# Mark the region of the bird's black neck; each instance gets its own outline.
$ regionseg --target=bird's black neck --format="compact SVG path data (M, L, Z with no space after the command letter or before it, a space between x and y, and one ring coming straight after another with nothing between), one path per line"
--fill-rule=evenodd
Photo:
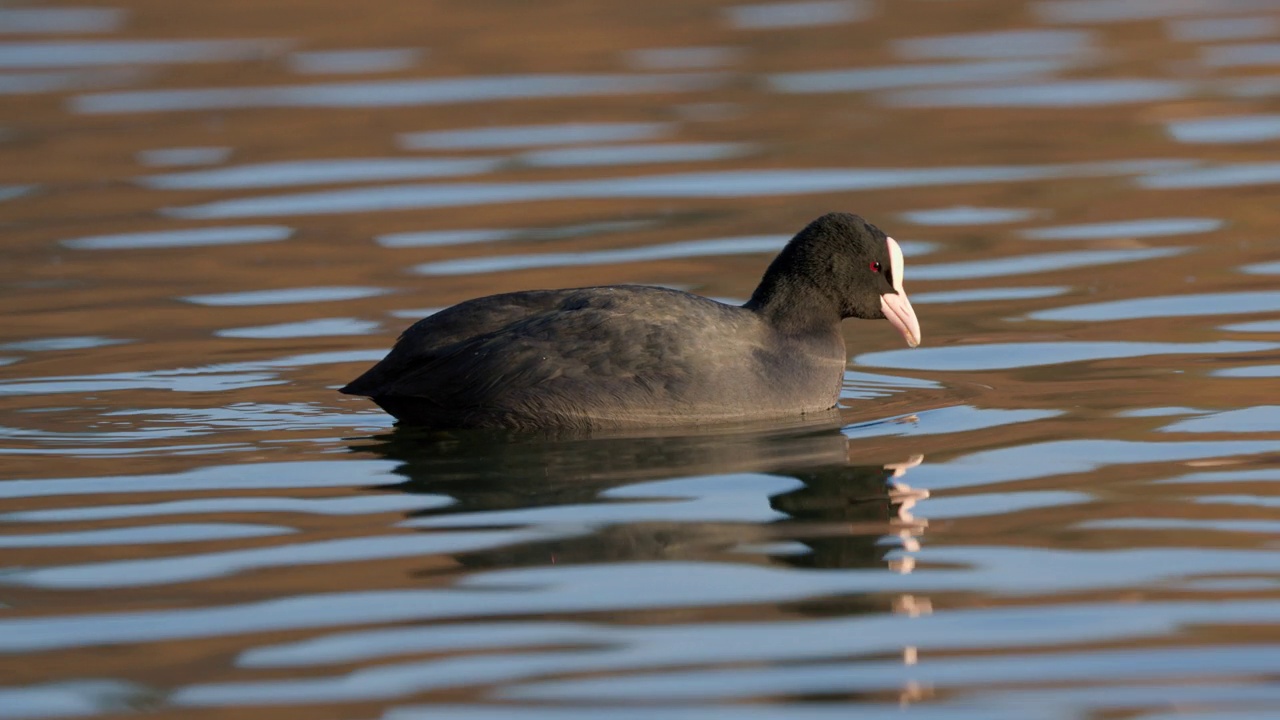
M838 302L832 297L810 283L768 271L744 307L757 313L773 326L789 334L803 334L837 331L843 317Z

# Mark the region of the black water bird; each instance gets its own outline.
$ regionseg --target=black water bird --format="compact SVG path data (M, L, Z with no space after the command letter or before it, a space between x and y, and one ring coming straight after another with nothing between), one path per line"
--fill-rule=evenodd
M837 403L847 357L840 325L845 318L888 319L912 348L920 343L920 327L903 287L904 257L897 242L857 215L832 212L813 221L792 239L769 266L750 300L741 308L672 289L625 285L506 293L466 301L422 319L406 330L386 357L340 391L369 398L404 423L440 428L483 428L591 430L718 423L803 415L831 410Z

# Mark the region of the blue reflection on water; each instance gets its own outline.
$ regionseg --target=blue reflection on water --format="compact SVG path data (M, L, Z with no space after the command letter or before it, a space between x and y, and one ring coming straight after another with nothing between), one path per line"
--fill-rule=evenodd
M354 74L388 72L406 69L417 64L424 52L416 48L377 48L370 49L336 50L300 52L291 53L288 58L289 67L295 72L306 74Z
M1177 141L1187 143L1220 144L1258 142L1280 138L1280 115L1267 115L1229 116L1176 120L1168 123L1167 128L1170 135Z
M91 114L206 110L243 108L394 107L540 98L704 91L720 84L726 79L718 74L589 75L522 75L374 81L323 84L138 91L79 95L72 99L71 106L75 112Z
M963 303L1046 298L1065 294L1071 288L1063 286L979 288L978 289L916 293L912 293L910 297L913 305Z
M138 151L137 156L138 162L143 165L153 167L161 167L211 165L223 162L231 155L232 148L223 146L193 146L187 147L160 148Z
M21 535L17 534L0 534L0 548L43 548L193 542L264 537L292 533L293 529L284 527L243 523L187 523L168 525L152 525L91 530L53 532Z
M642 70L713 69L725 67L735 63L742 57L742 53L738 48L726 47L702 46L704 47L668 47L631 50L624 53L624 59L629 66Z
M1176 40L1188 42L1210 42L1224 40L1270 37L1280 33L1280 21L1271 16L1246 16L1244 17L1215 17L1172 20L1166 25L1169 36Z
M182 556L110 561L46 567L30 570L20 570L0 576L0 584L67 589L93 589L153 586L209 579L264 569L350 562L362 562L436 554L468 552L571 535L574 531L562 531L557 534L544 530L501 530L407 535L399 534L322 540L275 546L189 554ZM157 537L150 542L181 542L189 539L175 533L174 526L147 526L155 530L146 537ZM411 510L438 507L441 503L419 498L415 505L388 506L385 510ZM256 536L231 534L226 525L210 526L228 534L188 538L197 540Z
M256 339L271 339L365 335L377 332L380 328L379 323L353 318L323 318L303 321L270 325L224 329L214 332L217 337Z
M0 350L26 352L65 351L85 349L115 345L130 342L127 340L97 336L64 336L7 342L0 345Z
M1210 232L1220 229L1225 223L1221 220L1210 218L1152 218L1146 219L1038 228L1022 231L1023 237L1036 240L1075 240L1160 237Z
M1280 432L1280 406L1270 405L1258 405L1258 406L1218 412L1181 420L1161 428L1162 432L1227 433Z
M516 162L536 167L586 167L631 164L647 164L719 160L741 157L754 151L754 146L745 143L723 142L719 143L654 143L612 146L593 146L537 150L520 154L514 158Z
M1008 80L1023 80L1050 74L1066 68L1067 62L1053 59L1019 60L917 64L778 73L767 76L771 88L778 92L795 93L854 92L916 86L934 86Z
M570 702L641 702L658 696L668 701L743 699L762 696L871 693L897 689L912 682L961 689L996 676L1004 683L1131 682L1185 673L1218 677L1252 673L1258 667L1275 668L1265 647L1245 644L1179 648L1177 654L1158 648L1053 653L1032 664L1022 658L999 654L977 657L937 658L915 667L898 659L825 662L794 665L783 663L766 667L743 667L687 670L612 677L542 681L506 687L499 696L510 699ZM227 704L236 689L248 691L247 683L209 687L210 691L224 690Z
M217 62L241 60L257 60L284 48L286 43L279 40L145 40L105 41L39 41L0 43L0 68L45 68L102 65L132 65Z
M1265 332L1280 333L1280 320L1270 320L1268 321L1263 321L1240 323L1223 326L1221 329L1234 332Z
M732 6L726 9L730 26L735 29L744 30L777 29L819 26L854 22L867 18L872 10L866 0L801 0L790 2L773 2Z
M187 296L182 299L193 304L216 306L248 306L341 301L372 297L392 292L387 288L348 286L328 286L222 293L216 294Z
M175 473L80 477L72 478L10 479L0 484L0 498L31 498L85 495L104 495L108 496L170 492L269 490L304 488L347 488L393 482L399 477L394 472L399 463L387 460L359 460L340 462L329 460L212 465Z
M1280 163L1272 162L1249 162L1152 173L1137 178L1136 182L1141 187L1152 189L1176 189L1229 187L1280 183Z
M1046 309L1031 313L1028 317L1040 320L1085 322L1170 317L1182 317L1227 314L1267 312L1280 310L1280 291L1258 291L1196 294L1172 296L1137 298Z
M984 344L935 348L919 348L906 351L897 350L864 354L857 357L856 362L864 366L912 370L963 371L999 370L1088 361L1161 355L1206 354L1219 355L1268 351L1280 348L1277 343L1223 341L1200 343L1178 343L1102 341L1098 342L1057 342Z
M1280 64L1280 43L1270 42L1268 43L1249 43L1205 46L1201 49L1202 61L1210 67L1223 68L1258 65L1273 65Z
M362 182L472 175L490 172L502 166L506 160L499 158L439 159L405 158L345 158L339 159L283 161L141 177L138 181L145 186L165 190L188 189L241 189L351 182Z
M1176 256L1190 251L1192 249L1175 247L1126 250L1070 251L998 258L986 260L911 266L904 274L908 280L942 280L1001 277L1043 272L1050 272L1072 268L1133 262Z
M266 631L449 618L617 611L629 609L686 608L785 602L834 594L905 590L979 590L1012 595L1125 587L1189 575L1256 571L1264 553L1229 549L1139 549L1101 553L1001 547L946 547L926 549L922 555L928 562L956 563L957 568L900 576L877 569L808 570L709 562L634 562L620 575L612 564L552 566L498 570L472 574L450 588L334 592L192 608L153 609L0 620L0 650L11 652L234 635ZM267 683L237 683L235 688L244 692L257 685L264 691L258 698L281 697L286 689ZM360 682L331 689L341 694L378 692L376 685ZM1055 669L1017 657L1009 660L1053 678ZM743 648L681 641L681 648L719 648L736 656ZM575 663L590 662L592 658L573 652L565 656ZM1269 618L1278 613L1274 603L1267 603ZM1181 663L1186 656L1180 651L1170 657ZM718 683L698 684L702 688L718 688ZM1096 650L1083 655L1096 659Z
M905 57L924 59L1014 58L1068 56L1080 55L1094 50L1094 36L1091 32L1076 30L1020 29L1012 30L917 37L895 40L893 46L897 53Z
M415 266L414 272L426 275L453 275L552 267L564 267L597 265L693 257L777 252L790 240L790 236L747 236L702 240L609 250L478 257L439 261ZM905 241L900 244L905 255L920 255L932 249L930 244Z
M953 206L953 207L901 212L900 216L905 220L918 225L933 226L987 225L1022 222L1036 216L1038 211L1029 209L1009 208L995 208L964 206Z
M85 68L69 70L44 70L0 73L0 95L13 95L60 92L72 90L99 89L112 86L129 84L138 80L141 74L134 68Z
M913 169L891 168L726 171L545 182L398 185L269 196L255 196L163 210L166 215L189 218L217 218L386 211L390 210L577 199L642 198L721 198L798 195L860 190L1010 182L1072 177L1106 177L1186 168L1184 161L1141 160L1057 165L937 167Z
M119 29L128 13L122 9L81 7L63 8L12 8L0 8L0 34L92 33L109 32Z
M1193 87L1188 83L1170 80L1118 79L1060 80L1031 84L902 90L887 94L884 99L888 105L899 107L930 108L955 107L1011 107L1083 107L1138 103L1178 99L1191 93Z
M37 188L33 185L0 185L0 201L5 201L15 199L31 193Z
M1243 266L1241 270L1248 274L1261 274L1265 275L1280 274L1280 261L1275 262L1261 263Z
M1280 365L1264 365L1260 366L1252 366L1225 368L1214 371L1212 375L1216 377L1235 378L1273 378L1280 377Z
M675 125L668 123L646 122L600 122L487 127L400 134L398 138L400 146L407 149L466 150L499 149L530 146L612 142L655 139L674 131Z
M285 226L266 225L258 226L210 227L91 236L61 240L62 245L70 248L100 250L178 248L273 242L287 239L293 235L293 229Z
M1033 6L1038 16L1049 22L1078 23L1112 23L1156 19L1189 15L1211 15L1221 13L1225 10L1244 12L1255 10L1268 10L1274 7L1271 0L1180 0L1176 2L1151 2L1147 0L1038 0Z

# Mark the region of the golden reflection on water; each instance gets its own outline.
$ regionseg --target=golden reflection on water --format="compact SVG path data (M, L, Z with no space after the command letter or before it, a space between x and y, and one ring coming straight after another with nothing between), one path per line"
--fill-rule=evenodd
M1045 0L587 3L236 1L211 4L123 1L108 7L0 7L0 288L0 716L327 717L590 717L635 704L634 717L880 717L903 706L942 717L1154 717L1181 706L1253 718L1276 704L1276 480L1280 478L1280 264L1275 66L1280 18L1270 0ZM927 345L905 352L887 323L849 323L845 404L830 425L594 439L416 435L335 389L379 356L411 319L472 296L530 288L632 282L662 284L725 299L748 297L775 243L827 210L858 211L902 241Z

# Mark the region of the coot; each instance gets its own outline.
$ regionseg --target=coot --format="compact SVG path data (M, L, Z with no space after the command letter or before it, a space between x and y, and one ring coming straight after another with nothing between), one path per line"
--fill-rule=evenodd
M515 292L469 300L422 319L406 330L386 357L340 391L368 397L403 423L441 428L574 429L588 430L699 424L812 414L836 406L847 358L839 323L845 318L888 319L912 348L920 343L920 326L903 288L904 259L899 244L856 214L832 213L816 219L790 240L766 271L750 300L740 308L671 289L627 285Z

